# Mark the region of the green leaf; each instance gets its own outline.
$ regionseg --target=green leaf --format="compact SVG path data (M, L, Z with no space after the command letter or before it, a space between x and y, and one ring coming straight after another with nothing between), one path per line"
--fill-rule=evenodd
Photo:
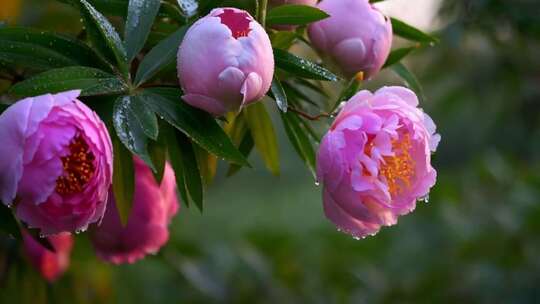
M186 189L184 175L184 168L179 145L176 135L177 131L172 126L168 125L164 125L161 131L165 138L169 159L174 172L177 186L177 190L180 195L181 200L189 209L189 196Z
M0 203L0 230L1 230L7 234L10 235L16 239L20 239L21 238L20 231L17 221L14 216L10 208L9 208L1 202Z
M177 6L170 3L169 2L161 1L161 8L160 8L158 16L162 18L170 18L180 24L185 24L187 20L187 15L186 17L183 13Z
M203 188L202 179L194 151L193 146L187 137L183 134L173 129L169 128L171 130L167 132L167 145L172 166L176 177L178 188L181 194L182 199L187 206L190 206L187 193L202 213L203 208Z
M116 207L118 211L122 225L126 226L133 203L135 181L133 156L122 144L117 136L112 135L112 139L114 152L113 167L113 191L116 203Z
M144 46L152 27L155 18L158 13L160 6L160 0L147 0L143 1L139 0L130 0L129 2L127 19L125 26L125 46L128 62L131 62Z
M394 34L408 40L415 41L423 43L430 43L428 44L436 43L439 41L437 38L425 33L418 29L400 20L395 18L391 18L391 21Z
M273 126L272 122L265 108L263 103L259 102L245 108L245 117L255 143L256 148L264 160L266 166L272 174L279 175L279 154L276 135Z
M394 64L399 62L413 51L417 49L418 49L419 46L411 46L413 47L409 47L399 48L392 51L383 66L383 68L385 68L391 66Z
M298 34L294 32L290 31L278 31L273 34L272 34L271 38L272 46L276 48L285 50L290 48L294 42L297 38Z
M138 86L157 74L160 70L176 60L176 55L180 44L187 30L188 26L183 26L167 38L163 40L150 51L143 59L137 71L135 82L136 86Z
M90 41L94 47L101 55L110 60L114 58L118 64L120 69L125 77L127 77L129 73L126 51L119 35L110 22L86 0L78 0L80 4L79 6Z
M87 0L95 9L104 14L114 16L118 16L125 17L127 11L128 5L128 0ZM58 1L70 4L75 0L58 0Z
M241 112L236 116L231 113L226 116L227 123L225 124L224 128L226 132L229 136L236 147L238 147L239 151L247 158L254 146L254 143L245 118L245 114ZM227 176L231 176L240 170L241 166L231 164L228 169Z
M281 83L276 74L275 73L271 84L271 92L276 103L279 109L283 112L287 112L288 105L287 98L286 94L281 84Z
M107 66L89 47L75 39L66 36L38 30L23 28L16 28L11 27L0 29L0 66L6 66L14 68L26 68L39 71L68 66L93 66L106 68Z
M417 93L420 100L425 100L423 89L415 75L404 65L402 63L398 63L391 66L392 70L400 77L403 79L405 85Z
M206 150L202 148L197 145L193 145L199 166L200 172L204 182L207 186L211 184L216 174L217 170L217 158L215 155L211 154Z
M132 96L124 96L118 98L115 102L113 109L113 124L119 139L126 147L130 151L138 156L155 172L157 171L152 162L148 150L148 138L144 130L143 123L140 117L140 113L136 113L136 108L135 104L137 99Z
M249 130L247 130L244 134L243 138L242 138L238 147L239 151L247 158L251 152L254 146L254 143L253 138ZM233 175L238 172L241 168L242 167L234 164L231 164L227 172L226 176L229 177Z
M306 59L299 57L288 52L280 49L274 48L274 52L275 62L276 66L296 76L305 78L330 81L336 81L340 79L328 70Z
M81 89L81 96L85 96L104 95L120 93L126 91L127 87L124 82L119 79L115 76L94 68L82 67L68 67L50 70L18 83L11 87L10 93L23 97L40 95L48 93L55 93L70 90Z
M325 12L315 7L303 5L282 5L276 7L272 9L267 13L266 20L267 25L303 25L307 24L327 18L329 15Z
M249 166L248 162L244 157L234 146L224 131L217 123L213 117L207 113L192 107L183 102L181 98L181 91L173 88L152 88L144 91L143 96L148 106L161 117L185 134L196 143L213 154L219 157L240 165Z
M340 94L337 101L332 108L330 112L331 113L332 113L339 107L341 103L348 100L358 92L361 87L362 81L361 81L355 77L352 77L347 84L343 89Z
M286 133L290 141L298 154L308 167L314 178L316 177L316 158L314 149L305 130L302 128L302 124L300 118L296 115L292 113L280 113L282 118Z
M162 181L166 163L167 157L167 147L166 138L162 131L156 141L150 141L148 147L149 154L153 164L156 170L153 174L159 186Z

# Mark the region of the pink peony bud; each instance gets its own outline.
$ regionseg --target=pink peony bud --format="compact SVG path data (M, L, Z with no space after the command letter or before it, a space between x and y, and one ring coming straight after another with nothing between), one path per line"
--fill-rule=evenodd
M392 41L392 29L391 22L367 0L322 0L317 7L331 16L308 26L308 34L313 45L321 54L339 67L345 76L351 77L362 71L366 78L371 78L381 69L390 52Z
M32 265L45 279L51 283L55 281L66 271L69 266L70 260L70 254L73 246L74 240L72 235L66 232L47 237L49 242L55 250L55 252L49 250L35 240L33 238L27 231L22 230L23 241L24 245L24 251L29 260Z
M441 136L435 133L436 128L430 117L418 108L418 99L412 91L401 87L384 87L373 94L368 91L360 91L347 102L322 140L318 154L318 179L323 185L323 197L325 214L339 229L358 238L377 233L382 225L390 226L396 224L398 216L406 214L414 210L417 200L426 197L436 180L436 172L431 165L431 153L435 151Z
M155 254L167 241L169 236L168 225L173 217L177 212L179 206L176 194L176 183L174 173L169 164L166 165L161 186L158 185L150 169L139 159L134 158L135 170L135 188L134 199L131 212L126 226L122 227L113 194L110 195L110 202L101 225L96 226L91 229L91 239L97 254L106 261L116 264L133 263L148 254Z
M262 98L270 88L274 70L274 63L272 47L268 36L264 29L245 11L234 8L216 8L210 14L197 21L187 32L178 52L178 76L185 94L182 98L189 104L213 114L219 116L231 111L236 111L246 105Z
M301 5L312 6L316 6L317 2L317 0L270 0L268 4L270 8L272 8L283 5ZM292 30L296 28L295 26L289 25L275 25L271 27L278 30Z
M0 149L0 199L9 206L13 204L16 208L16 216L31 227L41 229L41 234L46 235L67 232L85 230L88 224L98 221L103 215L112 176L112 147L107 129L99 117L78 99L80 91L70 91L53 95L49 94L22 100L9 107L0 117L0 137L2 141Z

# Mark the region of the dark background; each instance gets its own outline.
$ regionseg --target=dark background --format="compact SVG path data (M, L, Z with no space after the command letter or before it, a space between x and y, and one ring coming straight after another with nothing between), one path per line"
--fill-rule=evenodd
M45 284L34 271L21 265L15 269L0 290L1 303L145 303L540 303L540 2L535 0L448 0L443 2L438 14L440 44L416 53L405 62L418 76L424 88L426 97L421 106L434 118L443 139L434 158L434 166L438 172L438 182L431 192L429 203L420 203L412 214L400 218L398 226L383 229L378 235L359 241L340 233L323 216L320 190L287 141L278 118L282 173L280 177L270 176L257 156L251 156L256 167L244 170L230 179L224 179L223 166L216 181L208 189L205 211L202 215L195 209L182 208L172 224L170 241L159 253L133 265L111 266L97 260L85 236L78 234L70 271L52 287ZM42 28L74 33L80 29L77 12L52 0L25 1L18 23ZM399 83L389 72L383 72L374 83L367 85L373 88L383 83Z

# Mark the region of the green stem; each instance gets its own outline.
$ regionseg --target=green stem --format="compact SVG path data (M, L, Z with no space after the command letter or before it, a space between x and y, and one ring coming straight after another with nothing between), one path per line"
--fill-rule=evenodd
M263 28L265 27L266 17L266 15L268 0L259 0L258 11L258 20L260 24L261 24Z

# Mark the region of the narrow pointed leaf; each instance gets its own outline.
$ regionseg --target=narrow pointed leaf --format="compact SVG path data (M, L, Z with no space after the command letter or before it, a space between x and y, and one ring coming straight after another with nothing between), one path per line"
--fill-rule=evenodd
M264 161L266 166L272 174L279 175L279 154L276 135L273 126L272 122L265 108L263 103L259 102L248 106L245 110L245 117L255 143L255 146Z
M48 93L56 93L69 90L81 89L81 96L107 95L124 92L128 89L124 82L115 76L94 68L82 67L67 67L65 68L53 69L30 78L11 87L10 92L15 95L23 97L40 95Z
M395 64L391 67L394 72L403 80L405 85L418 94L420 101L425 100L423 89L415 75L404 65L402 63L398 63L396 64Z
M8 27L0 29L0 66L7 66L13 68L23 68L38 71L70 66L89 66L107 68L107 66L89 47L75 39L62 35L33 29Z
M274 48L274 53L275 63L277 67L286 71L296 76L305 78L330 81L336 81L340 79L337 76L328 70L306 59L299 57L288 52L280 49Z
M408 40L420 42L425 43L436 43L439 41L437 38L425 33L418 29L400 20L395 18L391 18L391 21L394 34Z
M304 25L327 18L329 15L325 12L315 7L303 5L281 5L272 9L267 13L266 20L267 25Z
M167 150L170 162L174 172L176 181L178 194L180 195L181 202L187 207L189 208L189 196L185 185L184 170L181 151L179 145L176 135L177 130L169 125L165 125L162 129L162 133L164 134L167 147Z
M163 68L174 62L176 59L178 48L187 30L187 26L182 27L167 38L163 40L150 51L144 58L138 68L135 79L136 86L138 86L154 76Z
M114 59L125 77L129 74L126 51L119 35L110 22L86 0L79 0L81 13L91 43L97 51L110 60Z
M128 151L120 141L119 138L113 135L112 141L115 155L114 154L113 167L113 191L117 209L119 214L122 225L126 226L133 203L135 182L133 158L132 154Z
M20 230L17 222L10 208L9 208L1 202L0 203L0 230L9 235L10 235L16 239L20 239L21 238L20 234Z
M144 131L140 121L135 114L135 109L133 105L134 102L132 96L124 96L118 98L115 102L113 109L113 124L119 139L124 144L127 149L142 159L155 173L156 169L151 160L148 150L148 142L149 140Z
M293 113L280 113L285 129L287 135L290 141L295 149L297 153L307 166L310 171L315 178L316 175L316 158L314 149L312 144L308 136L302 127L301 123L300 118Z
M151 30L155 18L160 8L160 0L129 0L128 13L125 28L125 48L128 62L131 62L142 49Z
M278 107L282 112L287 112L288 103L286 94L277 75L274 75L271 86L271 90L274 100L275 100Z
M161 131L156 141L150 141L148 147L149 154L152 162L155 168L154 176L158 184L160 185L162 181L166 163L167 159L167 152L166 137Z
M413 47L409 47L399 48L392 51L383 66L383 68L385 68L391 66L396 63L400 62L403 59L413 51L419 48L417 47L419 46L411 46Z
M221 127L217 123L214 118L207 113L192 107L183 102L181 98L181 91L173 88L154 88L145 90L142 94L148 107L172 125L181 131L196 143L211 153L228 161L245 166L249 166L248 162L242 154L237 150Z
M186 204L189 204L187 194L189 194L189 198L194 202L198 209L202 212L203 208L203 186L202 179L192 143L189 140L185 135L175 130L174 130L168 134L168 147L172 165L176 175L179 191L185 190L184 199Z

